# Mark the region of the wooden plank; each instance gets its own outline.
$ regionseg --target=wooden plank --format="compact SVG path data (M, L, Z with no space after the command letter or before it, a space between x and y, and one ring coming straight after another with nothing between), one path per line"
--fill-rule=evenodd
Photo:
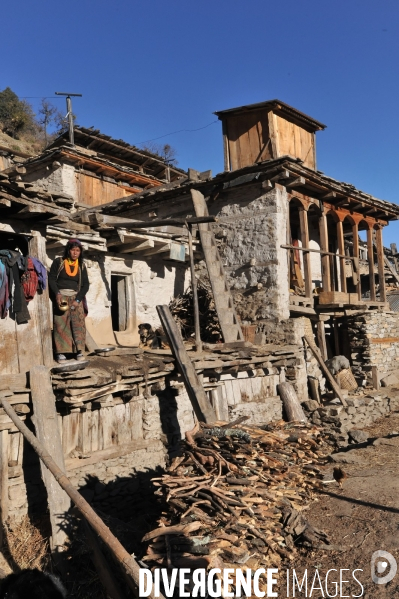
M91 451L91 445L90 438L89 429L91 418L91 410L82 410L78 415L78 432L77 449L85 455Z
M100 409L92 409L90 415L89 433L90 437L91 447L91 452L95 452L99 450L99 423Z
M37 439L48 451L59 468L64 472L66 471L55 406L55 398L52 389L50 371L46 366L36 366L30 370L30 382L34 415L32 417L32 421L35 427ZM66 493L60 487L57 481L41 461L42 476L47 492L52 532L50 544L52 552L56 553L63 550L67 541L67 535L65 531L65 518L70 506L70 500Z
M356 286L359 302L362 298L361 289L361 280L359 268L359 238L358 223L354 223L352 226L353 250L353 253L355 260L352 264L352 269L357 269L356 276L353 281Z
M347 408L347 403L345 399L342 394L341 390L327 367L317 348L314 344L310 337L304 335L303 339L305 340L317 361L323 373L330 385L334 392L340 400L343 405Z
M370 342L374 344L389 343L398 343L399 341L399 337L387 337L385 338L374 338L370 339Z
M8 387L12 390L19 389L23 389L27 387L27 373L11 374L0 374L0 389Z
M36 294L35 298L36 304L35 306L37 314L37 322L39 341L41 345L42 363L46 366L51 367L53 363L52 332L52 323L49 296L49 287L47 283L46 290ZM46 264L47 259L46 248L46 239L39 233L35 231L35 236L30 239L29 246L29 251L31 256L35 257L43 263L41 264Z
M128 405L130 408L130 416L131 434L131 438L132 442L143 439L143 399L133 399Z
M162 325L169 342L179 370L182 376L197 419L206 423L210 423L216 421L216 415L200 382L193 365L184 346L181 335L167 305L157 306L157 311Z
M325 326L324 321L320 320L317 323L317 336L319 349L321 353L323 360L327 360L328 358L327 347L326 343L325 330Z
M372 367L372 382L373 388L378 390L380 387L380 379L378 369L378 367L374 365Z
M7 428L6 430L0 430L0 548L2 548L4 540L4 525L8 517L9 506L8 489L8 462L9 448L8 446L9 436Z

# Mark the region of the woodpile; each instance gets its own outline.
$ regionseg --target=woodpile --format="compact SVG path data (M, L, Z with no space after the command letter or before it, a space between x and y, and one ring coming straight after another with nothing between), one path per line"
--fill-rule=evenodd
M269 369L269 374L276 374L279 367L284 367L288 369L296 366L301 355L302 349L297 345L285 345L269 344L260 346L251 344L248 342L239 342L230 344L210 345L206 346L208 350L205 356L195 355L191 356L195 366L196 370L207 371L212 371L218 373L235 373L239 371L254 370L261 368Z
M282 561L293 560L296 544L332 550L324 533L311 527L303 515L312 495L313 488L322 476L317 464L327 456L330 450L324 442L319 430L315 426L280 421L263 429L250 426L235 428L235 424L213 427L203 425L199 432L186 433L181 455L175 458L163 477L153 479L153 484L158 488L156 493L166 506L158 527L145 535L142 540L147 546L143 560L148 567L181 567L198 568L217 567L240 568L278 567Z
M216 343L222 339L222 335L211 289L206 286L204 282L199 280L197 283L197 288L200 317L200 327L201 339L206 342ZM194 338L194 312L193 293L191 285L184 293L173 298L169 305L170 310L180 328L183 339L186 340Z
M149 387L164 380L164 377L174 370L174 359L165 355L161 358L144 355L138 356L118 356L117 363L111 358L98 358L91 361L98 365L80 371L52 374L53 387L57 400L69 404L74 404L74 407L82 406L85 402L96 402L102 404L111 405L119 399L113 395L122 396L127 392L131 392L135 395L140 394L139 385L144 392L149 392Z

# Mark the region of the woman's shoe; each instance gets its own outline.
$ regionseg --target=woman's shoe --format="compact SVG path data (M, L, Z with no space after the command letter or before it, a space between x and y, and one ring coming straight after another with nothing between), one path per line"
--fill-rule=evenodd
M58 354L56 359L58 363L62 363L62 362L66 361L66 356L63 354Z
M80 360L81 361L85 359L85 358L82 352L78 352L76 356L76 360Z

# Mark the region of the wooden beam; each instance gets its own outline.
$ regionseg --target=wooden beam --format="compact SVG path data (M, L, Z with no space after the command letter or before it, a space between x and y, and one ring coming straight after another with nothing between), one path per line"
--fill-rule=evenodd
M143 252L143 256L149 256L167 252L169 252L171 247L170 243L162 244L154 244L154 247Z
M293 188L301 186L306 185L306 180L304 177L300 176L301 177L298 177L294 180L290 182L285 185L286 188Z
M369 228L367 230L367 247L369 267L369 273L370 295L370 301L376 301L375 276L374 256L373 239L373 230Z
M318 362L323 373L330 385L333 390L343 405L343 406L347 407L347 403L345 399L342 394L341 390L327 367L317 348L314 344L312 339L308 336L304 336L303 338L306 342L311 350L314 356Z
M83 222L93 225L109 225L113 227L117 227L127 229L134 229L160 227L171 225L177 226L185 225L186 222L192 224L217 222L218 219L214 216L192 217L187 218L183 217L176 217L168 219L161 219L146 221L138 221L131 219L102 214L97 212L86 213L81 216Z
M182 376L195 413L199 421L211 423L216 421L216 415L205 392L196 372L193 364L184 346L180 332L174 319L173 318L167 305L159 305L156 307L162 325L171 347L172 352L176 360L178 368Z
M143 241L125 245L119 248L120 253L124 254L127 253L132 253L142 251L147 249L154 248L155 244L153 240L147 239L149 240L143 240Z
M55 407L55 399L51 381L50 370L44 366L34 366L30 372L30 382L33 411L32 421L35 427L37 439L48 451L59 468L65 473L65 465L58 423L58 419ZM65 492L61 489L56 480L46 467L41 463L42 476L47 492L52 534L50 545L52 553L56 554L65 550L68 537L65 531L66 514L70 508L70 500Z
M328 200L336 198L337 195L335 191L331 191L321 195L320 198L320 199L324 201L324 200Z
M281 171L273 177L270 178L270 181L275 182L277 182L282 179L288 179L290 178L290 174L289 171L284 169L284 170Z
M323 320L319 320L317 323L317 337L319 349L322 357L324 361L328 359L328 355L327 348L325 333L325 325Z
M386 290L384 270L384 252L382 236L382 229L380 226L376 231L377 260L378 262L379 287L380 297L380 301L386 303Z

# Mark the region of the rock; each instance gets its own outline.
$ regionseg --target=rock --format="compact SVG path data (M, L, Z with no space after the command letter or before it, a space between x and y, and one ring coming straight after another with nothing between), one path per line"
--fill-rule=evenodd
M329 460L335 463L352 464L361 464L365 463L355 450L339 453L331 454Z
M354 441L356 443L362 443L367 442L368 438L368 434L365 431L361 430L350 430L348 434L349 434L350 439Z
M377 438L373 443L374 446L386 445L387 446L393 446L398 447L399 445L399 438L390 439L386 438Z
M314 400L308 400L306 401L301 403L301 404L304 408L310 412L313 412L317 410L320 406L318 402Z
M396 374L392 373L381 379L380 384L381 382L381 386L386 387L393 385L395 385L399 383L399 378Z

